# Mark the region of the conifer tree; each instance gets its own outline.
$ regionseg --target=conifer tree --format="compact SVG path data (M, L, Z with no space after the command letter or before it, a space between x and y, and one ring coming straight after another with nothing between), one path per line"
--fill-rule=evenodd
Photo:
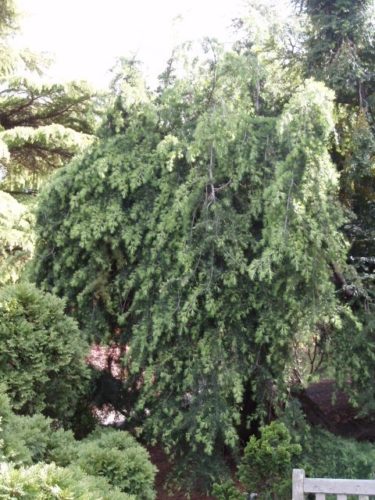
M375 88L374 83L373 68L375 60L374 45L374 24L373 13L374 5L373 0L313 0L293 0L307 14L309 22L305 46L306 50L306 72L311 76L323 81L337 93L337 102L348 104L359 104L362 108L369 99L373 101Z
M171 454L181 459L207 477L215 475L225 447L236 449L240 420L251 416L243 413L248 393L259 403L270 398L273 384L282 385L287 369L293 370L295 343L310 342L322 314L327 324L338 316L330 266L343 255L343 242L338 230L343 215L336 202L336 176L325 147L332 128L332 96L323 85L308 81L279 115L280 103L265 83L273 68L259 62L255 53L241 50L226 53L212 41L206 43L207 60L192 62L186 75L178 76L172 63L156 96L147 92L133 69L116 82L116 97L102 130L102 138L89 152L58 172L40 198L36 274L38 285L67 298L68 308L91 338L127 344L125 391L138 397L128 413L128 425L135 421L147 439L160 441Z
M1 0L0 5L0 190L11 192L27 192L37 189L42 179L65 163L92 142L97 118L95 107L98 104L92 89L84 82L73 82L66 84L43 82L42 74L48 62L42 55L35 54L27 49L16 50L11 47L10 39L17 29L17 14L13 0Z

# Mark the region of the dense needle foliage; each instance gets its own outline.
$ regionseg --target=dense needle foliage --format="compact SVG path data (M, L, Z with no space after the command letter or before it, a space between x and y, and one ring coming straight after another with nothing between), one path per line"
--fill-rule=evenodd
M23 265L32 253L31 218L11 197L2 194L0 220L0 366L14 410L29 416L4 416L3 451L11 460L11 436L20 435L12 456L24 465L55 460L58 466L78 465L88 474L105 476L109 483L138 498L154 499L153 480L155 472L146 454L127 433L107 432L87 436L74 450L74 436L62 430L50 432L53 425L70 424L82 394L87 399L86 341L106 344L123 353L115 386L125 426L148 444L160 443L180 468L174 471L179 486L185 486L178 472L193 486L205 485L217 479L230 458L236 460L251 431L262 430L248 440L239 474L245 486L265 496L287 496L291 465L305 466L308 473L351 475L347 456L356 453L351 472L371 476L372 449L344 440L338 463L319 462L315 438L328 458L335 447L334 438L323 430L269 423L276 415L286 415L291 388L324 378L335 379L365 415L373 415L375 267L374 182L374 40L370 0L295 0L300 14L283 23L270 8L258 2L249 4L249 16L236 21L238 41L226 50L215 40L175 51L154 92L147 88L135 62L120 61L111 88L106 116L93 140L96 118L90 91L83 85L38 85L17 76L12 65L0 69L0 173L4 190L20 190L46 183L37 207L37 244L32 268L38 289L26 284L4 285L18 280ZM5 470L6 481L48 483L50 476L61 482L78 472L43 466L17 471L11 466ZM0 0L0 9L4 6L3 37L12 28L13 3ZM216 486L219 495L239 498L234 482ZM23 63L32 71L30 58ZM34 412L44 412L53 422Z
M259 410L274 401L274 385L279 386L281 399L300 351L307 350L319 333L318 322L333 331L340 328L340 311L331 279L331 266L344 260L345 245L338 230L344 218L338 203L337 176L326 149L333 128L332 93L321 84L306 80L280 113L266 87L262 94L264 105L253 101L260 61L252 54L238 52L222 53L220 47L212 43L207 46L207 59L192 65L183 79L167 74L157 95L146 94L134 67L129 67L98 145L58 173L42 196L38 214L37 283L45 288L68 298L68 307L91 338L128 343L126 390L139 392L138 400L128 416L142 422L144 435L151 439L160 439L169 451L182 456L188 463L220 456L223 445L236 448L246 397L259 401Z
M82 338L75 321L64 314L64 301L50 294L45 294L30 284L15 284L0 289L0 340L2 348L0 354L0 371L2 381L6 383L13 407L18 413L29 414L43 412L65 423L71 418L74 413L77 402L87 388L88 370L84 361L88 346Z
M10 195L0 191L0 286L17 281L26 263L30 260L33 250L34 236L32 230L33 222L33 218L30 212L21 204Z

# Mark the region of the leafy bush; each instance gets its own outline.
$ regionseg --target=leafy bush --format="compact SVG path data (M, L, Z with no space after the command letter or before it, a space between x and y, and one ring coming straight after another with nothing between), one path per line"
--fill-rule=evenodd
M227 481L220 484L214 484L212 493L217 500L245 500L246 495L240 492L236 487L233 481Z
M65 423L73 415L77 401L84 392L88 378L88 369L85 364L84 358L87 348L75 321L64 314L64 301L48 293L43 293L30 284L9 285L0 291L0 342L2 347L0 355L0 376L7 386L13 409L18 413L27 414L42 412Z
M4 428L5 440L11 452L11 459L24 464L34 464L41 461L49 463L53 462L60 466L65 466L73 462L77 455L77 444L71 431L66 431L62 429L53 429L53 422L39 413L33 416L19 416L15 415L11 423Z
M50 419L40 414L29 416L16 415L12 412L8 396L0 385L0 454L1 460L11 461L16 465L30 465L39 462L52 462L58 466L78 467L86 474L93 476L103 476L109 483L130 495L135 495L140 500L152 500L156 497L153 487L156 469L150 462L148 452L128 433L111 429L97 429L85 439L81 441L76 441L72 432L53 428L54 422ZM6 481L19 481L21 485L38 484L45 475L48 480L51 469L22 469L23 473L12 472ZM83 498L91 499L100 497L88 496ZM77 495L73 498L82 498Z
M95 432L79 444L77 464L87 473L94 476L104 476L110 484L117 487L123 492L136 495L137 499L142 500L153 500L155 497L155 492L153 486L156 469L150 462L148 452L136 442L136 440L128 433L111 429L103 429L105 430Z
M274 421L269 425L261 428L261 438L251 437L244 451L244 455L239 468L239 479L249 491L258 492L259 498L264 499L279 498L290 498L290 485L292 473L292 459L302 451L300 445L291 443L291 436L286 426L282 423Z
M367 442L359 442L353 439L337 436L321 428L310 426L306 421L298 401L294 400L288 406L282 419L287 426L295 442L300 443L302 450L300 456L293 461L293 466L297 468L303 468L309 477L318 477L370 479L375 477L375 444Z
M60 500L135 500L135 496L128 495L121 492L116 488L112 488L104 478L90 477L80 470L76 468L60 468L53 464L39 464L26 468L22 468L18 469L10 465L3 463L0 467L0 498L7 500L18 498L25 498L28 500L49 500L52 498Z
M359 442L353 439L340 437L320 428L311 428L309 434L309 439L304 441L302 444L303 449L301 458L302 466L310 477L324 477L356 479L370 479L375 478L375 445L368 442Z
M49 463L54 462L61 467L69 464L74 461L77 456L77 445L72 432L54 428L55 424L51 419L40 414L36 414L32 416L22 416L14 414L11 409L9 399L5 392L4 386L0 386L0 416L2 423L2 427L0 430L0 436L3 442L3 454L5 459L17 464L27 465L31 465L41 461Z

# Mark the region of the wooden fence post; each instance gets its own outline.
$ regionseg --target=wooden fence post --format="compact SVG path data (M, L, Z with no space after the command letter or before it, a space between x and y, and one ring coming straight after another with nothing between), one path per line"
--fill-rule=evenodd
M292 496L292 500L304 500L304 482L305 474L304 470L300 469L293 469L293 483Z

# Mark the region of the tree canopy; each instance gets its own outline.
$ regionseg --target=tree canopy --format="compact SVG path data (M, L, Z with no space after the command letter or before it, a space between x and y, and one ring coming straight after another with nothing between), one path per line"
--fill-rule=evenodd
M43 67L48 63L42 55L35 54L26 49L16 51L10 47L9 38L17 28L17 16L12 0L2 0L0 7L0 51L1 55L0 76L0 189L10 191L37 190L40 181L55 169L60 167L93 141L93 134L97 124L98 112L98 102L93 91L86 82L56 83L48 83L42 78Z
M207 55L201 62L195 61L184 76L177 76L172 63L157 94L146 93L132 66L124 79L126 89L118 95L102 129L102 139L83 156L58 172L40 198L36 275L38 285L68 299L68 306L84 330L95 340L120 342L128 345L126 390L139 392L138 400L128 416L142 422L144 435L161 441L168 450L189 463L212 463L224 446L237 447L239 423L248 417L242 412L249 397L257 402L260 414L285 396L296 371L302 378L301 359L319 343L328 353L331 336L340 334L344 318L352 313L337 301L331 268L344 266L346 245L340 230L345 217L339 203L337 174L327 149L333 129L333 93L320 83L309 80L297 88L285 106L267 86L267 77L276 69L245 48L227 52L211 40L204 46Z

